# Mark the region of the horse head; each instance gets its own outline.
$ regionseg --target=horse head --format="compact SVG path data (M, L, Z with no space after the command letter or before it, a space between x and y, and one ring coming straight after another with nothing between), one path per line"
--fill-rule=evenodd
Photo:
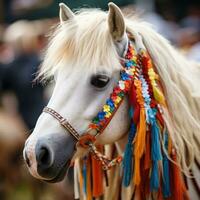
M66 118L77 131L81 135L85 133L89 124L104 104L119 79L119 71L121 67L120 60L124 56L128 43L124 18L119 8L111 2L109 5L109 10L108 14L101 11L90 11L90 16L85 12L76 15L65 5L61 2L60 7L60 26L50 44L46 57L44 61L44 65L48 65L48 70L43 73L48 73L52 70L57 70L54 74L55 78L55 87L51 98L47 106L52 108ZM61 180L64 176L69 162L72 158L75 147L76 141L52 116L46 113L42 113L39 118L33 132L26 142L24 150L24 156L29 168L31 174L37 178L45 180L49 182L55 182ZM129 126L128 111L128 104L126 99L122 104L112 120L105 130L103 135L98 137L98 142L104 144L113 143L123 137L127 132ZM53 65L48 62L57 62L55 67L49 68Z

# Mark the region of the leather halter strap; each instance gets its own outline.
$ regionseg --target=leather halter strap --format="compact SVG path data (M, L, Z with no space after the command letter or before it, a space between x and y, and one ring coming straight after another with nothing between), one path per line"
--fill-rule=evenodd
M59 121L60 124L66 129L67 129L68 132L77 140L79 140L80 137L78 133L68 121L57 112L51 108L47 107L46 106L43 110L43 112L50 114L52 116Z

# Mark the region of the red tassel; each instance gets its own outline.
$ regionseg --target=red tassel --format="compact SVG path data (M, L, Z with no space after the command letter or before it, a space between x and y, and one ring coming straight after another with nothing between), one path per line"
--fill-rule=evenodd
M148 169L145 169L145 156L143 156L141 160L140 170L142 175L142 177L141 182L139 187L140 187L141 194L142 200L147 199L149 199L150 193L150 179L149 181L150 177L149 176L150 171L149 167Z
M137 104L134 111L133 121L135 125L136 124L137 124L139 120L140 114L140 108Z
M182 177L181 172L179 168L176 164L172 163L171 164L171 168L172 176L171 178L173 182L172 183L172 198L170 199L181 200L189 200L189 198L186 187L185 186L184 181ZM176 154L172 152L172 158L175 163L176 161Z
M162 116L160 112L157 112L156 115L156 117L159 121L162 127L164 126L164 121Z
M140 107L137 101L136 96L136 89L134 85L135 84L133 84L130 91L129 97L130 105L134 108L134 112L133 121L136 125L138 123L140 115Z
M93 188L93 197L95 197L96 198L101 196L102 194L103 196L103 175L102 166L100 161L94 158L94 156L92 156L92 172ZM100 149L99 147L98 149Z
M163 197L161 187L160 187L158 192L158 196L157 199L159 200L163 200Z

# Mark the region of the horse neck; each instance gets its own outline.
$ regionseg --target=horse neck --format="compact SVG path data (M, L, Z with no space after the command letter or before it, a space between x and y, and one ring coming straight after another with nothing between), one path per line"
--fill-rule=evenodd
M125 134L124 134L122 138L121 138L117 141L115 143L117 151L121 156L124 152L127 141L128 133L127 133Z

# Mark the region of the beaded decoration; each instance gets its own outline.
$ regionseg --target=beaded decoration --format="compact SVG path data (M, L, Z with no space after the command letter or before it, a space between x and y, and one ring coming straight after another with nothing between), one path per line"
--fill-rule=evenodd
M121 103L126 93L130 90L132 83L132 81L135 76L138 72L137 67L137 57L135 53L134 54L134 49L133 49L130 44L129 47L128 51L126 55L126 59L122 70L121 71L120 75L121 79L119 80L117 85L113 90L113 91L108 99L107 99L106 103L103 107L102 111L100 111L89 126L90 129L94 129L98 131L103 131L102 128L109 122L111 117L112 117L114 112L116 112L117 109Z
M161 107L167 108L164 95L161 88L158 74L155 72L153 63L146 49L141 49L137 52L130 43L120 75L121 78L103 107L103 108L97 115L89 126L89 128L95 130L101 134L106 126L110 121L122 102L125 95L128 94L129 98L130 112L130 127L127 144L125 150L122 163L123 179L123 185L127 187L132 183L136 186L136 190L138 190L142 199L147 199L152 192L157 193L157 199L171 198L172 199L188 199L186 189L178 166L169 161L169 157L176 162L176 156L175 152L172 148L171 140L167 131L162 115L162 111ZM84 193L88 200L94 197L99 197L103 195L103 171L102 167L107 170L112 166L120 163L122 159L121 157L113 160L108 160L99 153L103 151L103 147L99 146L98 148L91 144L91 153L85 157L82 163L82 176L85 181L77 181L83 183ZM92 173L92 181L88 179L88 173ZM88 160L92 160L92 167L88 166ZM89 170L93 172L88 172Z

